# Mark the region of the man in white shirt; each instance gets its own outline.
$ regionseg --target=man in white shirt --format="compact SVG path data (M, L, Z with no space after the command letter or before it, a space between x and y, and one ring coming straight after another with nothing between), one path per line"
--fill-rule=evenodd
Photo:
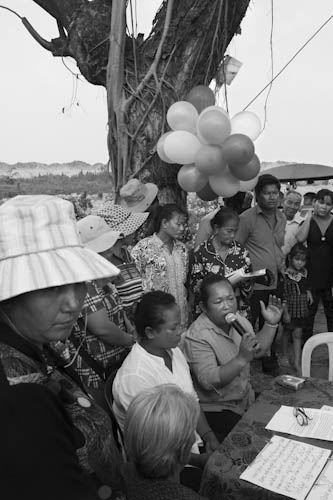
M290 190L285 196L283 208L283 212L286 217L286 224L285 233L284 244L281 249L284 255L288 254L297 241L295 237L300 225L305 219L299 213L302 199L302 195L298 192L294 190Z

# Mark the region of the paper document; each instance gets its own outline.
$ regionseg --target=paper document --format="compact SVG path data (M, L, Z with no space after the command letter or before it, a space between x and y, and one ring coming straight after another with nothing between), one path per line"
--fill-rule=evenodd
M301 426L298 422L294 415L294 407L282 406L275 414L266 426L266 429L274 431L293 435L308 438L318 439L328 441L333 441L333 412L320 409L304 408L305 413L312 419L308 421L308 425Z
M309 494L306 498L306 500L333 500L333 461L329 460L328 462L317 479L311 490Z
M271 440L259 454L249 467L243 472L240 478L279 494L287 496L296 500L304 500L315 482L328 459L331 451L319 447L277 436L273 436Z
M323 405L321 408L321 410L323 410L333 412L333 406Z
M240 268L232 272L228 275L226 275L226 276L232 285L234 285L246 279L254 279L258 277L263 276L266 274L266 269L260 269L260 270L248 273L245 272L244 268Z

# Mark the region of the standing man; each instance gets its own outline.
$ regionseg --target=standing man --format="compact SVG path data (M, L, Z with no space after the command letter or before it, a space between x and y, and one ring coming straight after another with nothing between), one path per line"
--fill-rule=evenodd
M286 255L290 252L291 248L297 243L296 237L295 236L298 230L301 223L304 222L304 218L299 213L300 208L302 199L302 195L298 192L294 190L289 190L285 197L283 208L283 212L286 218L286 223L284 243L282 250L283 254Z
M252 321L253 327L256 323L259 318L259 329L263 327L264 320L261 314L260 307L260 300L267 304L270 293L282 297L282 287L279 283L279 275L284 266L284 256L282 252L282 247L284 243L284 239L286 223L285 215L278 210L280 183L276 177L268 174L264 174L259 177L255 190L257 205L247 210L240 215L240 223L238 232L235 239L248 249L254 270L258 270L264 268L268 269L273 273L273 278L271 284L267 286L256 283L254 287L254 291L251 300L251 309ZM269 373L275 376L279 373L279 367L276 355L273 346L271 356L262 358L262 367L264 372Z

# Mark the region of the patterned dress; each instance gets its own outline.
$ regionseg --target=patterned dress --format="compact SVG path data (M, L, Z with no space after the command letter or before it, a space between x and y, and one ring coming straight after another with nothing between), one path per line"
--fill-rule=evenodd
M302 327L306 327L309 312L307 296L307 290L309 289L308 274L306 269L302 272L297 272L292 269L288 268L285 273L284 290L284 294L287 300L288 311L291 318L291 323L287 325L289 328Z
M100 310L105 308L108 314L109 319L114 323L122 330L126 333L125 317L122 304L116 289L113 283L109 282L101 288L96 282L92 282L87 285L87 293L82 311L78 320L74 326L71 337L69 339L69 351L72 356L76 355L75 362L73 366L86 386L101 390L105 384L100 377L81 355L77 353L77 348L82 342L82 348L84 348L92 358L98 362L101 368L105 370L105 377L113 366L122 362L129 352L129 348L122 346L111 346L106 344L95 335L86 330L85 317Z
M139 241L132 250L131 254L142 277L145 291L160 290L172 294L180 308L181 312L181 325L182 331L186 329L188 325L188 317L187 294L185 285L188 269L188 251L185 245L178 240L174 240L174 245L171 254L167 247L156 234Z
M192 261L190 265L189 284L190 289L194 294L194 307L193 314L195 319L202 312L199 306L200 298L200 288L203 278L209 274L218 274L222 277L226 277L234 271L238 269L243 268L245 272L252 272L252 267L248 250L236 241L231 245L224 260L217 252L213 244L214 235L201 244L194 252ZM240 283L235 289L238 302L238 311L249 320L250 316L249 299L253 291L253 287L249 279Z
M95 474L101 483L111 485L113 492L112 498L117 498L116 489L121 487L119 470L121 459L113 438L112 428L110 419L106 412L91 400L83 387L72 372L70 368L66 369L62 360L49 346L45 346L42 350L36 347L13 331L6 325L0 322L0 359L10 385L25 383L35 383L43 385L57 395L65 408L78 432L75 438L78 443L77 456L82 470L87 474Z
M116 288L122 303L125 313L133 325L134 318L134 313L137 302L139 301L143 293L143 284L142 279L136 266L127 248L123 247L121 250L121 257L113 254L112 259L112 263L120 270L120 274L115 278L113 282Z

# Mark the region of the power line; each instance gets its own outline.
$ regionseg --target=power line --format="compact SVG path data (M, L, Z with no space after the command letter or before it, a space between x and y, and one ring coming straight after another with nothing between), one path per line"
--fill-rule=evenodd
M244 111L266 90L289 65L296 57L310 42L329 22L333 17L332 14L316 31L300 48L292 57L282 68L271 80L247 105L243 110Z
M23 19L17 12L10 8L2 5L0 5L0 8L4 9L9 11L18 17L22 20Z
M266 126L267 120L267 107L268 101L272 88L273 81L272 80L274 77L274 68L273 39L274 17L274 0L271 0L271 20L270 41L270 45L271 67L271 81L266 97L264 105L264 121L261 133L263 132Z

